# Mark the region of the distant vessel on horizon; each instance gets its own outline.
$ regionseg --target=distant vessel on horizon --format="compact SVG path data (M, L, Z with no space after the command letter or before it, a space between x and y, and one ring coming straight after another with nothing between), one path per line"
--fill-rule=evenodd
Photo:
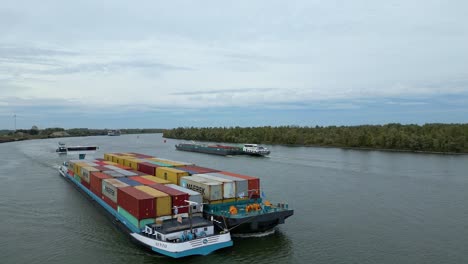
M108 131L107 135L110 136L119 136L121 135L121 131L119 130L108 130Z
M58 145L59 145L56 151L59 154L75 154L84 155L94 153L100 148L97 146L91 145L93 146L68 146L68 148L64 142L59 142Z
M220 145L221 144L211 145L203 144L192 142L194 143L180 143L175 146L177 150L196 152L210 154L220 155L224 156L229 155L244 155L261 156L265 156L270 154L270 150L268 148L255 144L245 144L241 146L243 147L238 146Z

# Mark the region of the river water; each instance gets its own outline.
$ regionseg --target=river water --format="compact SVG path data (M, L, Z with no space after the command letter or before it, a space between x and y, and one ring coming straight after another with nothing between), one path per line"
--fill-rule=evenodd
M361 151L330 148L267 146L273 151L270 157L262 158L242 156L226 157L178 151L174 147L178 140L167 139L166 144L160 133L141 135L129 135L37 140L0 144L0 263L189 263L393 263L468 263L468 156ZM101 148L93 157L103 157L104 152L137 152L175 160L193 162L197 165L251 175L259 177L268 200L275 202L288 202L296 213L270 236L251 238L234 238L234 247L215 252L208 256L175 260L149 253L136 246L121 232L113 226L107 217L68 182L59 177L55 167L68 157L55 154L58 141L73 145L95 144Z

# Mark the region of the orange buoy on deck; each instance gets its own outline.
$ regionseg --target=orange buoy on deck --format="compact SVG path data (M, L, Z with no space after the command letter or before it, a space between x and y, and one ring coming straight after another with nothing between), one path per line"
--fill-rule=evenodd
M238 213L238 212L237 208L233 205L231 206L230 207L229 211L231 215L234 215Z

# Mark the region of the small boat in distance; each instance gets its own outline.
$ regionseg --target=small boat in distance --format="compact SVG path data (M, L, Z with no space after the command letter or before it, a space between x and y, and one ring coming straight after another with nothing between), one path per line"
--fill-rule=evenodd
M261 156L269 155L270 154L270 150L265 147L255 144L244 144L243 149L244 154L254 155Z
M65 143L61 142L58 142L59 145L56 151L59 154L90 154L95 152L100 148L97 146L69 146L67 147Z
M67 154L67 148L65 147L65 143L61 142L59 142L58 145L59 145L57 149L56 150L57 153L62 154Z
M119 130L109 130L107 134L109 136L119 136L121 135L121 131Z
M270 154L270 150L265 147L255 144L245 144L241 146L233 146L217 144L213 145L201 144L193 142L191 143L180 143L174 146L178 150L211 154L226 156L227 155L246 155L261 156L265 156Z

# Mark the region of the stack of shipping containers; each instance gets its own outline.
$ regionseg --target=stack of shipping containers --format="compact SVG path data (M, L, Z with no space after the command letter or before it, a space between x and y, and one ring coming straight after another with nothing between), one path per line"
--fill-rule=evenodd
M191 201L201 204L197 206L192 206L192 213L202 213L202 202L215 203L225 203L241 199L256 198L260 197L259 193L260 184L258 178L197 166L195 164L159 158L137 153L105 153L103 159L99 159L87 161L81 160L71 160L68 164L68 173L77 181L90 190L137 228L143 228L146 224L154 223L159 219L165 219L188 213L189 205L186 201Z

